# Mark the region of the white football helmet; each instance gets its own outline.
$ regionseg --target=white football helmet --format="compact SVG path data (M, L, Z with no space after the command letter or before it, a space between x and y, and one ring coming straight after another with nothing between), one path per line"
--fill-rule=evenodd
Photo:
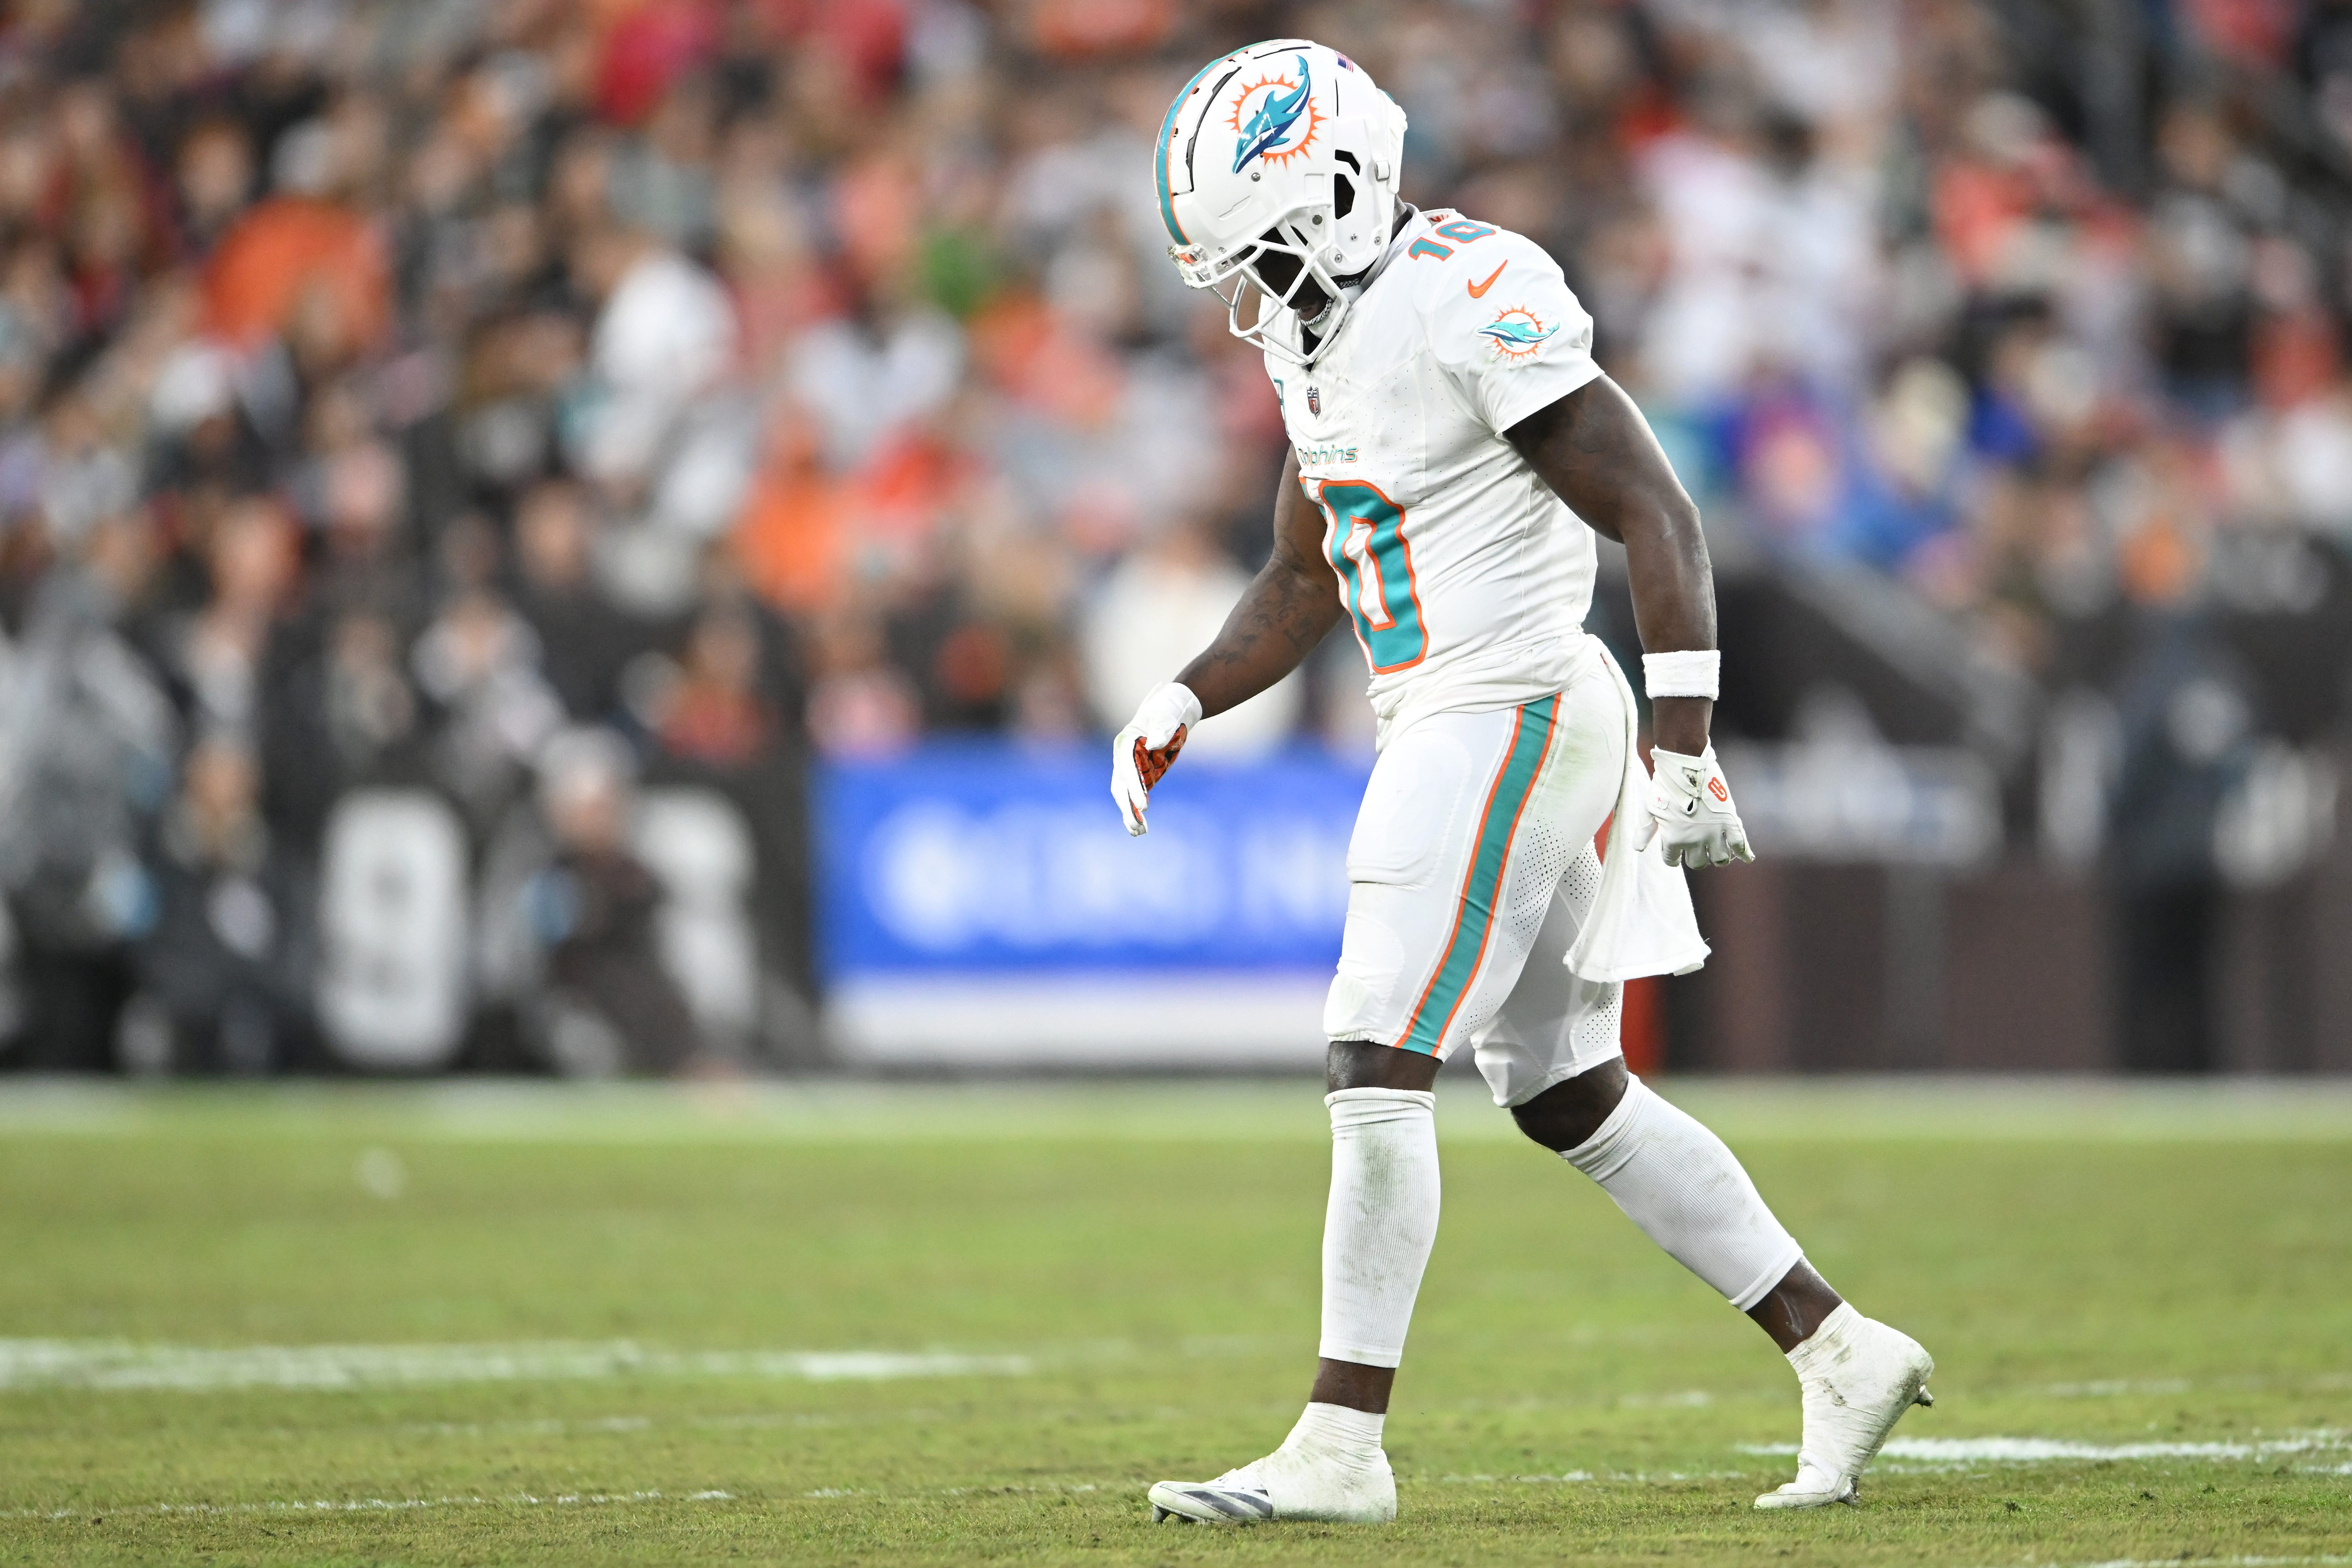
M1187 286L1215 290L1228 304L1230 331L1289 363L1309 365L1336 334L1362 277L1381 259L1391 235L1406 120L1402 110L1345 56L1310 40L1261 42L1211 62L1180 92L1163 124L1155 157L1155 178L1172 256Z

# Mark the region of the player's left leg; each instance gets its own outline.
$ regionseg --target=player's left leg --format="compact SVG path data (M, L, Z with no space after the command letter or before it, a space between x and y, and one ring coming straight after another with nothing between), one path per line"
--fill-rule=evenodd
M1149 1490L1155 1519L1245 1523L1279 1519L1382 1523L1395 1517L1395 1482L1381 1443L1385 1415L1422 1277L1433 1242L1441 1202L1433 1121L1435 1056L1349 1040L1330 1045L1327 1065L1334 1157L1323 1244L1323 1298L1318 1364L1308 1404L1288 1436L1273 1453L1206 1482L1159 1482Z
M1327 1013L1333 1162L1324 1241L1321 1356L1309 1405L1276 1451L1207 1482L1161 1482L1150 1489L1156 1518L1237 1522L1286 1519L1370 1522L1394 1517L1394 1484L1381 1442L1389 1396L1436 1227L1440 1197L1432 1086L1444 1056L1484 1025L1516 984L1564 864L1606 815L1622 774L1622 709L1606 670L1588 684L1517 709L1433 714L1391 739L1375 768L1349 858L1352 888L1343 951Z
M1932 1403L1924 1387L1934 1363L1914 1341L1854 1311L1809 1264L1728 1148L1704 1125L1652 1091L1625 1068L1618 1038L1621 987L1586 981L1557 964L1531 964L1477 1045L1480 1068L1524 1132L1594 1179L1645 1234L1766 1330L1801 1377L1805 1415L1798 1479L1757 1500L1761 1508L1790 1508L1853 1500L1857 1479L1910 1405ZM1589 850L1565 879L1537 946L1567 952L1598 882L1598 862Z

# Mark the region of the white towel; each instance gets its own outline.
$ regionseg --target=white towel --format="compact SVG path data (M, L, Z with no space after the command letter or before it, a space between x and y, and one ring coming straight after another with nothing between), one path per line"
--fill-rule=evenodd
M1612 655L1601 646L1600 652L1619 690L1625 722L1625 773L1609 833L1601 886L1588 920L1562 962L1581 978L1597 983L1618 982L1641 976L1688 973L1701 966L1711 951L1699 931L1683 870L1664 864L1657 837L1638 854L1632 849L1635 826L1645 813L1650 779L1638 752L1638 710L1628 681Z

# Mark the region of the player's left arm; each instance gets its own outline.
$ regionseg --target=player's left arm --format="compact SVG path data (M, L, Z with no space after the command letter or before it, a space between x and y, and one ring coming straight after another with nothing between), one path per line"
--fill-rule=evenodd
M1646 653L1709 652L1717 647L1716 607L1711 566L1697 507L1685 490L1639 408L1611 378L1601 374L1509 426L1505 436L1561 499L1595 531L1624 545L1637 629ZM1667 863L1708 867L1754 858L1708 740L1714 702L1710 697L1653 695L1653 820L1639 836L1644 845L1654 831L1663 836Z

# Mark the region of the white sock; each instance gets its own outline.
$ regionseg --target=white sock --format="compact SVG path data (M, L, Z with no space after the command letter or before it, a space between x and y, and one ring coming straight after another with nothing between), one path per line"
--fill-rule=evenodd
M1803 1257L1802 1249L1775 1218L1736 1157L1714 1132L1630 1077L1622 1101L1591 1139L1562 1156L1600 1184L1633 1222L1670 1255L1746 1311L1765 1297Z
M1441 1205L1432 1092L1353 1088L1328 1095L1333 1134L1333 1169L1323 1247L1323 1298L1319 1354L1325 1358L1389 1368L1399 1366L1413 1305L1435 1234Z
M1825 1373L1836 1365L1838 1353L1850 1329L1863 1319L1850 1303L1843 1302L1824 1317L1813 1332L1789 1352L1786 1356L1801 1379Z
M1374 1468L1381 1456L1381 1438L1385 1416L1331 1404L1310 1402L1281 1447L1308 1458L1330 1461L1350 1469Z

